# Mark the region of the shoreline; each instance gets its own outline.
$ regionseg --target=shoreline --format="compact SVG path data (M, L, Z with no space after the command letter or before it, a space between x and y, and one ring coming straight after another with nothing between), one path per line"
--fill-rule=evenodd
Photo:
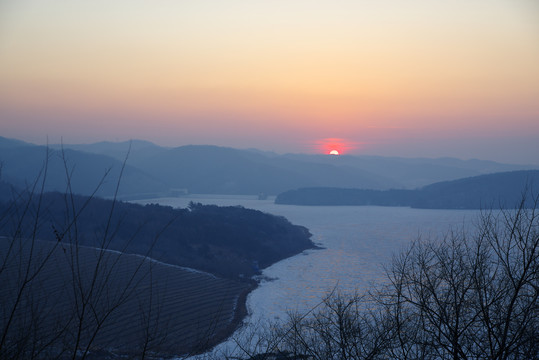
M263 279L267 279L262 275L257 279L252 279L244 282L250 285L238 295L236 306L233 317L229 324L212 338L205 346L198 349L188 356L188 357L201 355L212 351L215 347L229 339L232 335L244 325L244 321L249 314L247 303L248 296L259 287ZM314 243L313 247L306 250L322 250L326 248ZM279 262L294 256L302 254L305 250L303 251L288 257L282 259L269 265L268 267Z
M243 326L245 318L249 315L247 307L247 299L250 293L258 288L259 282L253 280L248 282L250 286L239 294L237 300L233 316L228 326L227 326L216 334L205 346L193 352L190 356L197 355L201 355L208 352L211 352L214 348L228 339L239 329Z

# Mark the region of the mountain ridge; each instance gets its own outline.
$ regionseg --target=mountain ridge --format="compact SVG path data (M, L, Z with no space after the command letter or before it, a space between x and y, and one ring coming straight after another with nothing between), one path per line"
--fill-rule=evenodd
M394 189L413 189L438 182L496 172L534 169L532 165L514 165L474 159L464 160L453 158L410 158L344 155L335 156L318 154L280 154L253 149L244 150L212 145L188 145L171 148L166 148L144 140L134 140L122 142L105 141L91 144L56 144L48 147L49 152L56 154L52 163L54 183L48 190L62 190L66 188L65 171L62 167L61 153L70 154L69 171L73 170L71 184L75 191L88 196L103 174L111 169L106 189L102 189L97 195L108 197L114 196L115 187L110 179L118 179L123 161L128 160L121 180L120 193L121 198L141 198L169 196L177 194L177 188L184 192L238 195L276 195L288 190L306 187L331 187L364 188L381 190ZM2 179L22 187L33 182L45 162L46 147L0 137L0 160L3 164Z

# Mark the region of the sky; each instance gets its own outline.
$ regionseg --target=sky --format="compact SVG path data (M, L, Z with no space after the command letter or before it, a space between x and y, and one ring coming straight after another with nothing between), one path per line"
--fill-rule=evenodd
M37 143L84 143L144 139L163 145L211 144L241 148L257 148L276 152L326 153L336 148L342 153L366 155L476 158L516 163L539 164L539 3L535 0L327 0L100 0L84 1L62 0L0 0L0 135Z

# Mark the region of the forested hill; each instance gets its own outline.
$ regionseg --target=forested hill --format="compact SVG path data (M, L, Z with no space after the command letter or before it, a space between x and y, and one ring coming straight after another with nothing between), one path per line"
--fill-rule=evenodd
M288 219L241 207L221 207L209 205L192 204L186 210L156 205L141 205L82 196L67 197L63 194L55 192L45 193L41 196L36 195L29 201L26 195L15 203L8 201L11 197L4 183L0 192L3 196L0 200L0 236L12 236L17 233L23 237L31 237L37 215L36 238L46 240L105 248L143 255L152 247L150 256L160 261L193 268L229 278L248 277L256 273L258 267L263 268L285 258L314 247L309 231L303 227L291 224ZM110 216L113 205L114 210Z
M328 188L305 188L289 191L279 194L274 202L278 204L303 205L367 205L390 206L407 206L417 208L448 209L472 209L514 207L519 205L525 191L528 191L535 195L539 194L539 170L529 170L498 173L436 183L416 190L379 190ZM534 206L532 197L528 197L525 206L529 207Z

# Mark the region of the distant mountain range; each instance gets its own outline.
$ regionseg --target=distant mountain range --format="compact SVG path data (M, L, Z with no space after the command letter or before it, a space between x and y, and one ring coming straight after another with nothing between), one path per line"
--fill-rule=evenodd
M193 145L171 148L161 147L150 142L139 140L128 142L102 142L91 144L75 144L53 145L46 147L0 137L0 161L2 165L1 179L20 187L25 187L34 182L48 159L48 165L45 189L63 191L67 188L66 174L69 174L71 187L76 194L88 195L95 191L103 176L108 174L96 194L100 196L111 197L115 192L123 161L127 160L121 179L119 194L121 198L136 198L165 196L180 192L218 194L275 195L293 189L309 187L357 188L378 190L397 189L415 189L432 183L498 172L535 169L533 166L504 164L489 161L446 158L431 159L340 155L342 156L296 154L281 155L252 149L244 150L213 146Z
M73 193L84 195L90 195L94 193L99 196L109 197L114 195L122 169L122 162L109 156L73 150L68 147L62 151L56 150L52 147L39 146L23 143L16 143L0 138L0 147L1 179L20 188L32 187L35 183L41 189L43 177L45 177L44 190L65 192L70 184ZM122 174L119 190L119 195L132 195L159 194L168 191L168 184L130 165L126 165ZM67 178L71 179L68 184Z
M275 202L279 204L296 205L366 205L389 206L406 206L418 208L441 209L485 209L512 208L519 207L523 200L525 207L534 207L539 206L530 195L539 196L539 170L524 170L483 175L455 180L435 183L416 190L376 190L333 188L304 188L285 192L278 195Z

